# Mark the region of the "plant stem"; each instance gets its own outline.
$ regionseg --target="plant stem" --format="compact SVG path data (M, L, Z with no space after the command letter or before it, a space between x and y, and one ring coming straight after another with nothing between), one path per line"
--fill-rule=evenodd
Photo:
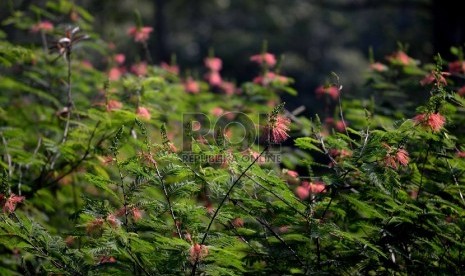
M63 143L67 140L69 129L70 122L72 111L72 109L74 105L72 100L71 79L71 63L70 54L67 54L67 63L68 67L67 84L67 106L66 104L67 111L67 115L66 122L63 135L62 142Z
M240 175L233 183L225 195L222 199L211 219L207 228L201 241L201 244L204 244L207 237L209 233L211 227L222 206L223 206L226 200L229 196L233 189L239 181L246 173L269 148L269 145L266 145L262 152L257 156L254 160ZM192 270L191 275L195 275L196 270L198 262L198 260L197 259L193 266Z

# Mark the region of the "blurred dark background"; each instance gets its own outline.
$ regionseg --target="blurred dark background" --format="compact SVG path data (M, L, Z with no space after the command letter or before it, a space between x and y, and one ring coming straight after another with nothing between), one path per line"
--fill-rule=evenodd
M290 110L302 104L310 107L315 106L314 91L318 85L324 84L331 72L337 72L346 94L357 93L355 87L361 87L369 62L369 49L372 48L375 60L383 62L386 55L396 51L400 42L411 57L425 61L431 61L435 53L439 52L448 60L450 46L464 44L465 18L452 0L272 0L135 0L76 0L75 3L84 7L95 17L94 28L105 40L115 42L117 51L129 53L128 58L134 60L143 55L140 48L127 36L127 29L135 24L135 10L140 13L143 24L152 26L154 31L149 42L150 50L156 64L169 61L174 53L182 70L200 68L210 49L214 49L215 55L222 58L224 63L222 74L225 79L240 82L251 80L258 72L258 67L249 61L250 56L260 52L264 41L268 41L268 51L282 57L281 72L295 79L295 86L299 93L299 98L284 96ZM17 8L22 8L45 1L6 1L0 5L0 16L8 14L6 2Z

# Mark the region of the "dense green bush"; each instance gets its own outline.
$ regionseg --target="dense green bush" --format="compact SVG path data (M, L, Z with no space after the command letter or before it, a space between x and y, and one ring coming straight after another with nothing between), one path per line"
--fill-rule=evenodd
M364 99L350 97L334 73L316 92L327 112L311 119L287 110L280 100L280 93L294 93L291 79L279 74L279 61L265 50L250 60L257 64L257 78L248 83L234 84L221 80L221 61L212 55L205 60L206 72L180 72L176 64L152 65L146 41L152 30L139 22L127 34L146 54L136 61L129 61L91 30L92 15L66 1L50 1L45 8L35 7L31 10L45 19L35 23L28 12L14 14L4 22L30 33L31 40L40 44L10 41L0 32L0 121L2 179L0 197L3 212L0 216L0 271L2 275L68 274L169 275L189 274L222 275L255 274L458 274L463 270L465 185L464 120L463 80L465 68L461 48L452 48L458 59L447 64L438 57L437 64L423 64L409 57L401 49L388 57L385 64L373 62L367 73ZM44 18L57 22L69 16L74 26L55 26Z

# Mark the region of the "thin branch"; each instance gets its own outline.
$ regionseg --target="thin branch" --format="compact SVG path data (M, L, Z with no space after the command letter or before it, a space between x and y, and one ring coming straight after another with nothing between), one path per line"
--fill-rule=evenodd
M67 78L67 107L66 105L67 111L67 116L64 130L63 137L61 143L63 143L67 140L69 129L70 122L72 111L73 106L74 106L72 98L71 74L71 63L70 52L66 57L68 73Z
M1 136L2 136L2 140L5 150L5 154L7 159L8 165L8 174L9 178L11 178L13 173L12 159L11 156L8 151L8 145L6 140L2 133Z
M258 217L254 216L255 220L261 224L264 227L287 248L294 256L303 268L304 264L295 251L296 250L293 250L291 246L285 242L283 238L276 233L265 219L262 219ZM236 205L251 215L250 211L240 204L236 204Z
M86 160L91 151L91 143L95 135L97 129L101 122L99 120L94 128L87 144L86 150L83 155L76 163L71 166L71 168L51 182L44 185L45 187L50 186L55 184L68 175L78 168L82 163L85 159ZM97 144L97 145L101 143L102 141L106 139L106 137L102 137Z
M279 195L274 192L261 184L257 181L251 176L247 174L245 176L248 178L257 185L264 189L270 193L284 203L290 208L300 215L304 217L307 221L308 223L308 218L306 214L303 213L297 209L289 203L283 198ZM300 200L299 203L301 203Z
M450 172L451 176L452 175L454 182L457 186L459 191L459 194L463 204L465 204L465 200L460 188L460 186L458 182L457 178L448 159L446 159L446 162L449 168Z
M167 189L162 176L161 175L156 162L154 164L156 171L158 177L161 183L165 197L166 200L170 211L171 217L175 226L176 230L177 233L180 239L182 239L182 236L181 231L177 222L175 215L170 198L169 197Z
M232 184L215 211L215 212L210 220L209 224L204 235L202 239L201 244L205 244L204 243L209 233L211 227L222 206L223 206L226 200L229 196L233 189L239 181L246 173L256 162L268 149L268 146L265 146L264 150L257 156L254 160L240 175Z
M207 237L209 233L211 227L222 206L223 206L226 200L229 196L233 189L239 181L245 174L257 161L268 149L269 145L266 145L262 152L257 156L254 160L239 176L232 184L215 211L215 212L210 220L210 221L202 239L201 244L204 244ZM197 259L193 266L191 274L193 276L194 276L196 272L196 269L198 264L198 260Z

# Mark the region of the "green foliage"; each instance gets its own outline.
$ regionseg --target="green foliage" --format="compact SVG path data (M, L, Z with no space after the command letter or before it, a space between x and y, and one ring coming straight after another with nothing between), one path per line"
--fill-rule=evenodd
M113 54L88 27L93 17L80 7L64 1L48 1L45 7L33 6L29 12L53 19L75 10L81 17L83 30L91 34L87 41L57 31L58 38L72 39L72 47L53 45L62 51L57 59L33 45L21 45L15 42L1 42L0 113L1 160L2 172L0 200L4 212L0 215L0 274L5 275L45 274L88 275L170 275L195 274L218 275L256 274L458 274L463 270L464 188L464 101L457 89L463 85L463 68L442 82L442 60L436 65L423 65L397 52L382 69L370 71L365 89L372 94L369 101L343 98L339 105L332 105L335 116L319 120L293 116L280 102L279 92L294 93L290 80L279 78L262 83L247 82L240 86L240 92L226 93L219 87L197 80L194 89L188 86L190 75L182 75L150 63L135 73L120 71L116 77L110 72L121 69ZM232 143L241 133L239 113L245 114L258 134L264 130L287 132L287 121L277 118L283 113L292 118L291 133L294 138L295 148L272 144L257 137L243 148ZM96 55L111 60L102 68L94 68L85 62L86 51L99 48ZM16 13L4 22L27 30L32 24L26 14ZM199 131L217 130L219 117L229 123L230 129L199 137ZM279 69L262 63L262 76ZM333 92L342 93L340 84L335 82ZM275 156L285 156L282 163L272 161ZM429 79L418 84L429 71ZM199 116L186 119L193 112ZM460 57L461 49L453 50Z

